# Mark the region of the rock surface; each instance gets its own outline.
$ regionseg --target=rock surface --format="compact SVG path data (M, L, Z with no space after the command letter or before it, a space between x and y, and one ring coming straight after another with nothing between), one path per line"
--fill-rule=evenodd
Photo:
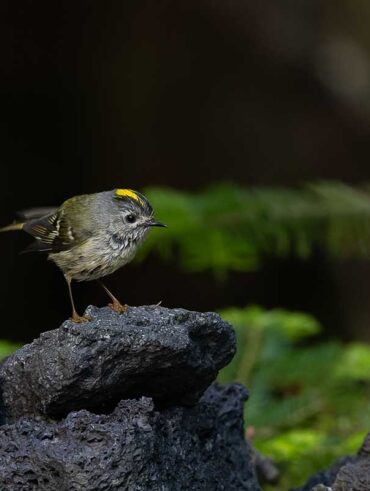
M96 415L85 410L70 413L67 418L59 422L52 421L48 422L42 418L22 418L14 424L0 427L0 478L1 488L10 491L22 490L57 491L186 491L193 490L260 491L251 463L250 451L243 437L242 412L246 391L240 385L233 385L222 388L213 384L205 393L198 404L192 407L175 407L156 410L152 399L144 397L140 399L121 401L110 415Z
M311 477L303 487L294 489L293 491L370 491L370 432L366 437L357 455L342 458L337 461L328 470L322 471Z
M160 407L195 404L208 386L215 378L219 370L229 362L235 353L235 336L231 326L214 313L200 313L154 306L130 307L126 314L120 315L107 308L89 307L86 313L92 318L88 324L75 324L68 320L58 329L43 333L40 337L11 355L0 368L0 382L2 389L3 422L12 422L23 416L42 415L58 419L66 416L69 412L84 409L100 413L111 412L120 400L144 396L153 398L155 404Z

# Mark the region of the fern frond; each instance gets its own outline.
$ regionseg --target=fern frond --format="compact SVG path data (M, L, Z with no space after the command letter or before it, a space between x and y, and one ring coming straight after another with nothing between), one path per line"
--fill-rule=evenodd
M266 255L284 256L294 254L302 258L308 257L318 245L334 257L370 256L370 186L356 189L338 182L324 182L308 185L300 189L270 188L244 189L236 185L225 184L212 187L201 193L195 194L160 188L152 188L145 191L153 205L159 218L170 226L165 234L152 234L146 250L154 249L167 260L176 253L183 267L188 270L199 270L212 269L219 275L231 270L244 271L257 268Z

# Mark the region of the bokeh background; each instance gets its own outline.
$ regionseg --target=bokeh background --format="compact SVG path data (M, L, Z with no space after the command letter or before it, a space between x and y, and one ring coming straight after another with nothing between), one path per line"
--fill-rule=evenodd
M224 375L225 380L239 379L252 388L252 397L246 408L246 421L256 427L256 445L274 456L283 471L279 489L286 489L341 453L355 449L368 424L370 309L369 215L370 145L370 4L365 0L239 0L157 1L21 1L3 0L0 5L0 159L1 165L0 224L12 221L15 211L29 207L57 205L70 196L118 187L148 190L160 220L168 221L169 231L155 230L144 259L114 274L107 283L122 301L134 305L156 302L198 310L223 310L241 332L240 354L248 353ZM30 240L21 234L4 234L0 239L1 263L0 302L1 338L21 343L30 341L42 331L57 327L71 312L62 274L41 255L18 255ZM74 290L80 311L89 303L103 305L107 300L96 284L78 284ZM256 414L272 403L279 405L279 417L259 421ZM320 393L312 390L324 369L334 374ZM304 251L296 247L303 199ZM304 200L304 185L331 182ZM336 370L345 362L354 368L350 380ZM263 369L276 359L275 379ZM297 469L292 469L291 460L297 461L298 447L304 452ZM280 228L287 246L276 246ZM309 232L316 220L320 225L311 238ZM288 189L296 189L298 194L285 199ZM335 236L327 236L335 217ZM274 227L273 239L266 231L271 222ZM286 422L297 406L297 418ZM264 331L256 342L255 329ZM345 241L346 248L332 247ZM303 358L307 364L297 368Z

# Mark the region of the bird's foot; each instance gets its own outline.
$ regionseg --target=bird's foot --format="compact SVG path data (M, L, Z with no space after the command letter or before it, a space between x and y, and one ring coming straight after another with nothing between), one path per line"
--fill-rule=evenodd
M72 317L70 319L72 322L77 323L85 323L90 321L92 319L88 316L81 316L76 313L73 313Z
M128 305L123 305L118 301L113 301L113 302L108 304L109 307L114 311L120 314L126 313L128 309Z

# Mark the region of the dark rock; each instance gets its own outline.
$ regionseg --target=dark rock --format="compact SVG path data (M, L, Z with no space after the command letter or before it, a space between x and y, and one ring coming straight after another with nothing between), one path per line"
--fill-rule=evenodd
M324 486L325 490L325 486L330 487L333 483L341 467L354 458L355 457L343 457L335 462L329 469L323 470L316 473L315 475L311 476L304 486L290 490L293 491L312 491L313 488L319 486Z
M342 458L335 462L328 470L322 471L311 477L307 483L302 487L294 491L324 491L328 490L333 491L370 491L370 432L366 437L357 455Z
M0 368L0 381L2 388L2 402L5 421L11 422L24 415L44 415L54 418L64 417L71 411L85 409L100 413L111 411L121 399L134 398L144 396L151 397L157 405L164 407L175 404L182 405L194 405L204 391L215 378L219 370L229 362L235 353L235 336L231 326L214 313L200 313L154 306L130 307L126 314L120 315L107 308L89 307L86 313L92 318L88 324L75 324L68 320L58 329L43 333L40 337L11 355Z
M192 407L172 407L159 411L154 408L153 400L149 398L121 401L110 415L96 415L85 410L71 413L65 420L48 422L40 418L22 418L14 424L2 426L0 430L0 488L9 491L17 490L60 491L181 491L219 491L260 491L252 466L250 450L243 436L242 414L246 391L239 385L233 385L222 388L213 384L205 393L198 404Z

